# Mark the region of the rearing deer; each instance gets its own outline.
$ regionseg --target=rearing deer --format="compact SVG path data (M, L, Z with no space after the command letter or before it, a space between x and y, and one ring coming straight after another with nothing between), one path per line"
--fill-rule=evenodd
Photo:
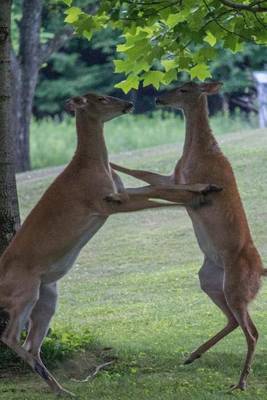
M40 357L40 349L56 307L57 299L57 281L65 275L72 266L82 248L104 224L109 215L119 212L135 211L150 208L167 206L150 199L159 198L177 202L181 205L196 206L206 202L202 195L218 188L208 184L186 185L173 185L167 188L159 187L148 187L133 189L125 189L118 176L110 168L103 133L104 122L130 111L133 104L116 98L89 93L84 96L73 97L66 105L70 110L75 111L78 141L76 153L67 167L55 180L28 216L13 240L0 259L0 339L41 376L54 392L58 394L67 393L46 368ZM28 334L23 347L20 343L20 333L29 320Z
M260 286L261 277L266 274L261 259L253 242L233 172L229 162L222 152L209 126L207 102L206 95L216 93L219 89L221 84L217 82L197 84L189 82L160 96L156 101L157 105L169 106L183 110L186 122L186 131L185 142L182 157L178 162L173 173L169 177L145 171L132 170L111 164L114 169L123 172L154 185L185 184L193 184L197 182L213 182L225 189L213 202L210 208L187 209L192 222L199 245L204 255L204 262L199 272L199 276L201 288L222 311L227 319L227 324L222 330L192 353L185 363L191 363L227 335L239 326L243 330L247 343L247 354L244 366L238 383L233 388L245 389L247 379L255 350L258 337L258 332L248 312L248 304L256 295Z

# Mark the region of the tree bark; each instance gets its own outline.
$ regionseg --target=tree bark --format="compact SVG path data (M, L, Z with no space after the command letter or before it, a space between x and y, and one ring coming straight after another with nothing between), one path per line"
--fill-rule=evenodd
M16 107L17 122L16 126L17 130L16 133L17 141L16 146L17 152L16 157L17 171L24 171L30 169L30 149L29 136L30 124L34 95L38 77L40 58L40 37L41 17L43 5L43 0L24 0L22 7L22 18L20 22L19 64L15 69L16 73L12 75L15 79L14 83L15 97L13 95L13 111Z
M1 0L0 28L0 255L7 246L19 227L20 221L16 186L14 160L14 153L13 155L14 143L10 128L10 31L11 9L11 0Z

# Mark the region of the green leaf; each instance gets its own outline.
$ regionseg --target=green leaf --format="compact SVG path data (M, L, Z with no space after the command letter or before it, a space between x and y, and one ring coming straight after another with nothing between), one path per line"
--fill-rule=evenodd
M243 49L243 45L240 41L239 43L239 38L233 35L228 35L224 41L224 47L227 48L228 48L234 53L241 51Z
M184 56L179 57L179 69L186 70L189 68L192 63L192 59L191 54L190 55Z
M123 52L135 46L131 44L130 45L126 43L122 44L117 45L117 51L119 52Z
M176 80L177 78L177 70L173 69L169 71L164 75L164 77L162 81L163 84L167 85Z
M173 59L171 60L162 60L161 63L164 67L166 72L168 72L173 69L176 68L177 68L178 62L177 64L177 60Z
M149 85L151 84L156 88L158 89L160 85L161 81L162 83L165 75L166 74L160 71L147 71L143 76L144 80L143 85L144 87Z
M205 64L201 63L199 64L198 64L189 70L189 72L191 76L192 80L193 78L197 78L201 80L205 80L206 78L211 77L211 73L208 66Z
M205 63L209 60L214 59L218 54L218 50L214 48L210 47L205 47L201 49L193 55L193 59L195 63Z
M166 23L171 29L179 23L185 21L186 17L186 15L182 12L180 12L176 14L170 14L168 17L166 21Z
M73 1L74 0L62 0L64 3L70 7Z
M131 62L131 71L136 74L138 74L143 71L149 71L150 67L150 64L146 61L142 59L143 60L136 61L133 65Z
M212 45L212 47L216 44L217 40L215 36L209 31L208 31L206 36L205 36L203 40L210 44L211 47Z
M126 72L125 65L125 60L114 60L113 63L114 61L115 68L115 72L118 73Z
M93 35L93 32L91 31L85 30L83 31L83 35L87 40L91 40Z
M83 14L82 13L81 9L77 7L71 7L65 11L65 14L67 14L67 18L66 16L65 21L66 22L71 24L75 22L79 19L79 15Z
M139 85L139 79L137 76L133 75L129 75L126 80L122 81L115 85L116 88L119 88L123 90L126 94L132 89L138 89Z
M136 75L142 71L148 71L150 68L149 62L141 60L134 63L133 64L132 60L127 59L125 60L114 60L115 70L116 73L126 73L126 74L130 72L134 73Z

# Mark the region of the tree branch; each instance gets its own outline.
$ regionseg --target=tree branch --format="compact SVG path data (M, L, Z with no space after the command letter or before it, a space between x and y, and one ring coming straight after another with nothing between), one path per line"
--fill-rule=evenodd
M236 32L230 30L223 25L214 14L211 10L206 0L202 0L210 14L211 15L213 15L214 21L217 25L218 26L223 30L232 35L239 37L246 42L255 43L255 41L251 39ZM233 12L238 13L238 11L236 10ZM221 2L226 0L220 0ZM258 45L260 45L259 43Z
M72 27L70 25L66 25L63 29L55 33L54 37L40 47L39 58L39 62L40 66L47 61L52 54L57 51L74 35L74 31ZM85 11L90 14L94 15L96 12L99 6L98 1L96 1L92 4L91 4L85 8Z
M263 7L259 4L265 3L263 1L255 2L257 3L248 4L236 3L230 0L220 0L221 3L228 7L230 7L233 9L240 10L244 10L255 13L256 12L267 12L267 7Z
M41 65L46 62L53 53L57 51L72 37L74 32L71 26L66 26L65 28L60 31L56 33L52 39L51 39L46 43L41 46L40 51L40 65Z

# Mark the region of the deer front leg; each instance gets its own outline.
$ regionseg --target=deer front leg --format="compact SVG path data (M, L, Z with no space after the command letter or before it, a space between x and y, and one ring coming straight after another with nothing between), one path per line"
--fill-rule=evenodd
M151 198L164 200L173 202L178 203L182 205L188 205L192 200L201 198L199 197L214 192L219 192L223 189L217 185L209 184L194 184L190 185L182 184L180 185L165 185L151 186L151 185L138 188L125 188L124 191L117 193L112 193L106 197L106 201L113 201L119 203L124 203L130 199L128 198L142 198L151 199Z
M204 195L212 191L218 191L221 189L215 186L204 184L202 185L190 185L190 189L185 190L186 185L155 186L149 186L138 188L131 188L125 189L125 191L121 193L112 193L104 198L105 200L111 204L111 213L122 212L135 211L150 208L172 206L176 205L194 207L194 208L204 204L209 203ZM159 199L172 202L173 203L161 203L150 200L152 199Z
M148 183L151 185L156 185L171 184L172 182L172 176L167 176L151 172L150 171L140 170L131 169L124 167L118 165L113 163L110 163L111 168L115 170L126 174Z

